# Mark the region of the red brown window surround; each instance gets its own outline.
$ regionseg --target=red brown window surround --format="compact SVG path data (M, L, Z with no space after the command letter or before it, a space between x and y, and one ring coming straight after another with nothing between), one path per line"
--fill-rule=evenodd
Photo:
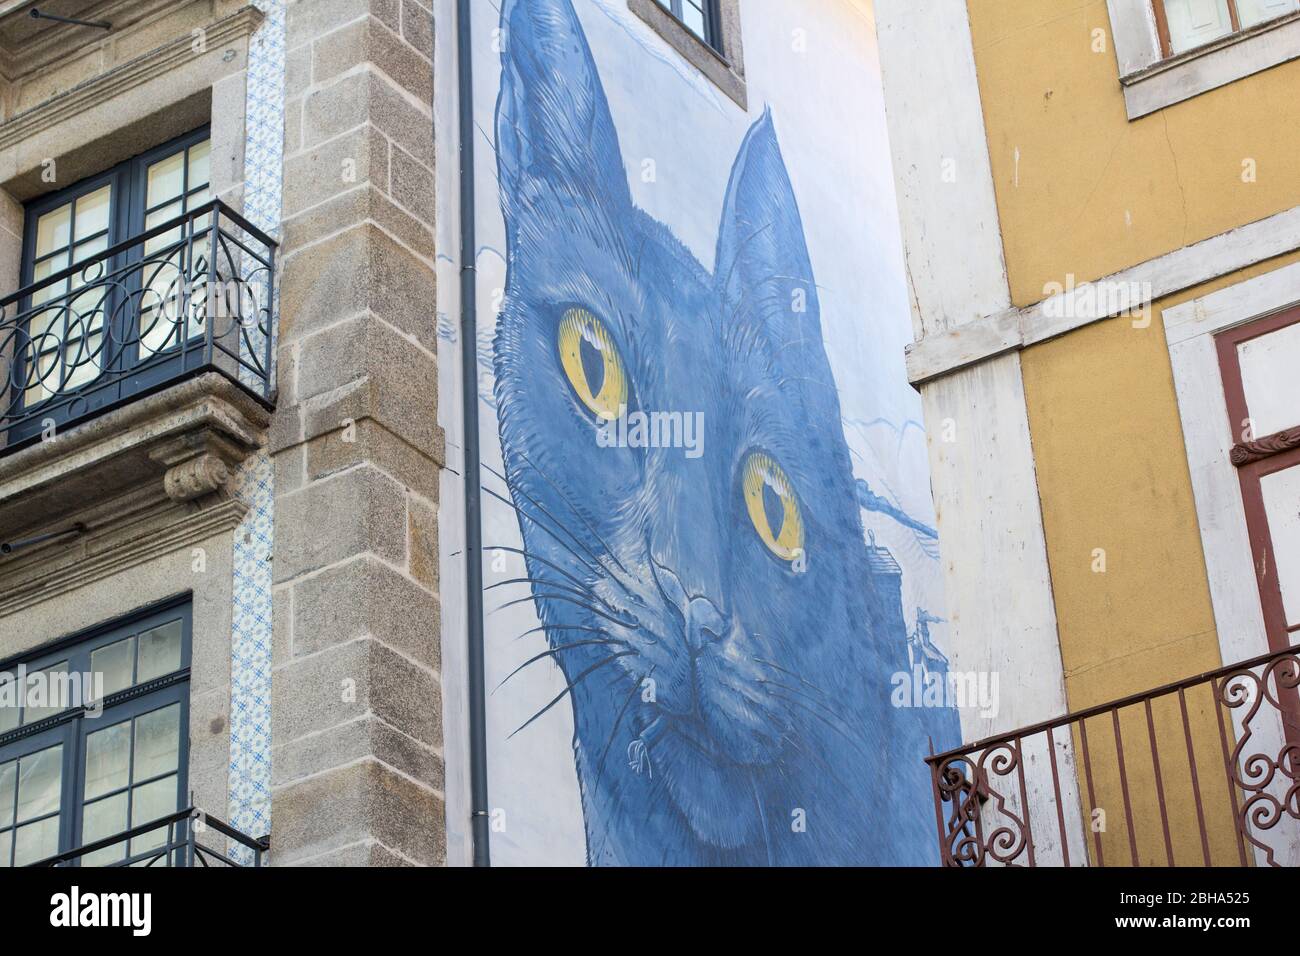
M1238 348L1243 343L1300 323L1300 306L1227 331L1215 338L1232 433L1240 439L1231 452L1232 463L1237 467L1266 630L1270 650L1283 650L1300 640L1300 622L1288 622L1261 482L1268 476L1300 465L1300 408L1296 409L1294 425L1268 435L1256 436L1250 431L1251 414L1247 402Z
M1153 9L1162 58L1168 58L1175 54L1166 5L1166 0L1151 0ZM1287 11L1275 16L1253 22L1245 25L1240 6L1241 0L1225 0L1230 19L1231 29L1225 36L1230 36L1240 33L1245 29L1250 29L1294 11Z

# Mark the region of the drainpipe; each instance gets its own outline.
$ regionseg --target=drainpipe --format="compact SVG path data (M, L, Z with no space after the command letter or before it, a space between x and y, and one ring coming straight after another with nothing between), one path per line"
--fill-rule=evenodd
M457 54L459 133L461 304L460 343L461 347L463 403L463 479L465 490L465 548L468 654L467 659L473 866L490 866L487 761L481 537L481 509L476 302L476 245L475 222L472 24L469 0L457 0Z

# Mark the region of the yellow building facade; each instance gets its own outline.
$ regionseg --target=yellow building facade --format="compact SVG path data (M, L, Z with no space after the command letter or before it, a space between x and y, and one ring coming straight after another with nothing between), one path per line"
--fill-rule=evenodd
M927 0L878 0L877 17L915 324L908 373L924 397L948 591L954 668L1000 672L1003 704L996 716L962 716L966 741L1002 735L1287 648L1300 641L1300 191L1300 4L1286 0ZM1007 812L1034 828L1039 862L1106 863L1177 864L1294 862L1284 757L1294 693L1277 656L1232 681L1226 675L1055 727L1050 777L1027 742L1010 750L1028 772ZM1240 767L1256 751L1268 758L1272 779L1251 779ZM1233 706L1233 684L1252 687L1262 707Z

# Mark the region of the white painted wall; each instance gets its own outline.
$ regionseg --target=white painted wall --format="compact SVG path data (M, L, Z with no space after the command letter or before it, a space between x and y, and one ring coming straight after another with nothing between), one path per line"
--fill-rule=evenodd
M1015 351L929 381L922 386L950 625L949 642L954 670L997 672L1003 705L993 717L963 712L963 737L970 741L1062 715L1067 711L1059 644L1019 357ZM1010 299L966 5L945 0L877 0L876 9L894 168L916 338L950 333L955 348L967 323L1009 311ZM1040 864L1060 859L1055 796L1044 742L1026 771ZM1058 754L1072 861L1084 861L1078 794L1068 740Z
M741 9L750 112L742 111L628 10L625 0L578 0L576 5L605 86L627 166L636 170L638 156L656 159L657 183L630 180L635 202L666 225L711 269L723 196L741 138L770 104L805 226L819 289L824 337L837 384L856 472L922 522L934 522L920 397L907 383L902 351L912 336L870 5L859 0L746 0ZM453 0L437 0L439 193L440 422L447 431L448 457L441 506L444 709L446 745L449 860L460 865L469 861L462 540L461 421L457 328L459 311ZM572 717L567 705L556 707L531 731L507 742L507 735L565 687L557 668L531 667L489 700L490 803L504 814L507 828L491 837L494 864L581 864L585 845L572 752ZM493 293L504 285L503 238L492 145L499 62L489 48L497 17L496 4L476 4L475 118L481 134L476 182L479 202L480 404L483 464L502 470L490 390ZM904 568L908 624L918 604L944 615L941 562L908 531L890 520L864 514L864 520ZM542 634L512 640L538 624L530 605L521 605L488 617L488 688L546 646ZM517 522L505 507L486 508L484 542L520 544ZM938 646L947 649L946 628L932 628ZM504 485L485 475L488 487L504 492Z

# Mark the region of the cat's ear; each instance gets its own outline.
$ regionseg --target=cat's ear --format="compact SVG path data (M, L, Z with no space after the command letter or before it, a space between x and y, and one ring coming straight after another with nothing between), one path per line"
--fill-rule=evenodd
M600 78L571 0L504 0L501 23L502 79L497 111L497 141L498 169L503 193L526 204L559 188L585 199L609 205L632 206L617 136Z
M738 321L760 322L773 343L780 345L793 336L803 340L808 324L819 327L817 292L798 207L769 111L765 112L746 135L733 169L724 202L714 272L726 314Z

